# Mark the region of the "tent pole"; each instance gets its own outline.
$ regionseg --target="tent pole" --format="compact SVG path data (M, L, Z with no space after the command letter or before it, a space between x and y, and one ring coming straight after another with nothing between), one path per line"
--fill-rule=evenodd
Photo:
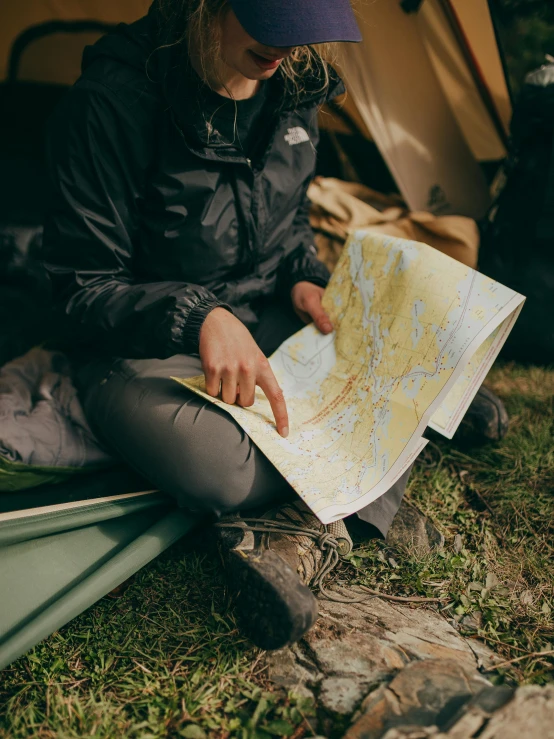
M26 47L36 40L55 33L68 33L91 32L106 33L114 29L117 25L93 20L53 20L31 26L23 31L13 42L11 48L8 63L7 81L13 83L17 81L20 60Z

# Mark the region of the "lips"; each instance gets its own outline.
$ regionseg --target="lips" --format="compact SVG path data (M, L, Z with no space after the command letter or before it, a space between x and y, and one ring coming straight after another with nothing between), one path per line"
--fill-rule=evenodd
M251 56L258 67L264 70L269 70L276 69L282 61L282 58L273 59L269 59L254 52L250 51Z

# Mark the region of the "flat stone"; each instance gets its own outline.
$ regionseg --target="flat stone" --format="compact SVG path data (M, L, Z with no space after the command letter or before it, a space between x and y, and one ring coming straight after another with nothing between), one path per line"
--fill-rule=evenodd
M429 518L416 507L403 500L394 518L386 538L386 543L390 546L407 550L422 555L444 545L444 537L438 530Z
M508 686L495 686L491 685L484 688L460 708L442 728L444 732L434 735L435 739L441 737L448 737L452 739L465 739L472 737L479 736L483 729L489 721L494 712L502 707L513 697L514 689Z
M478 736L482 739L554 739L554 686L524 686L515 690L505 686L490 686L485 688L461 708L448 725L440 728L435 725L417 727L409 724L397 725L386 730L378 739L471 739ZM366 732L358 735L358 739L369 739L374 735ZM370 729L378 728L375 723ZM350 737L350 732L345 736Z
M471 632L478 632L482 628L483 620L482 613L478 611L470 614L467 614L460 619L459 625L464 631Z
M320 614L321 620L339 625L342 630L358 632L355 643L359 645L365 640L366 633L375 637L382 643L402 654L405 660L434 658L459 660L467 666L475 668L479 660L480 666L491 667L496 659L494 653L481 643L466 639L441 615L435 611L427 608L412 608L378 598L374 598L363 603L355 604L347 604L320 600ZM355 592L341 588L341 593L352 596Z
M481 386L465 415L456 436L458 442L465 442L474 445L484 444L491 441L499 441L506 435L509 425L509 417L505 407L503 401L485 386Z
M321 680L323 676L304 659L298 652L295 647L266 653L265 659L268 673L272 682L297 696L315 698L310 686Z
M331 676L322 681L319 688L318 700L321 705L328 713L340 716L350 716L358 706L366 694L368 689L367 683L361 681L355 677L341 676Z
M484 644L464 638L443 616L432 609L392 603L380 598L373 598L363 603L349 604L320 599L320 619L298 644L266 655L267 675L276 684L297 695L313 697L317 708L317 722L312 727L332 739L340 737L347 731L355 711L355 723L363 721L363 732L352 736L368 739L382 736L385 731L423 731L422 722L427 721L426 729L438 731L434 719L447 703L448 711L440 719L443 723L477 692L489 683L477 674L477 667L490 666L496 657ZM342 595L360 595L353 589L341 588ZM397 687L403 696L401 705L396 697ZM403 721L395 723L391 716Z
M368 633L361 634L355 631L349 631L339 638L330 638L320 629L316 628L306 635L304 643L308 645L312 657L315 661L320 671L325 675L333 675L352 676L368 684L382 681L404 666L406 660L402 657L402 652L378 637Z
M543 687L531 685L518 688L512 700L495 713L480 736L480 739L548 739L554 739L554 686L550 685Z
M427 739L431 738L436 739L437 736L436 731L436 727L404 727L396 728L396 727L388 730L382 739Z
M388 685L380 688L365 699L360 710L360 715L344 736L344 739L382 739L390 729L414 731L424 728L440 727L477 693L481 692L488 682L471 669L465 669L456 661L435 659L409 663Z

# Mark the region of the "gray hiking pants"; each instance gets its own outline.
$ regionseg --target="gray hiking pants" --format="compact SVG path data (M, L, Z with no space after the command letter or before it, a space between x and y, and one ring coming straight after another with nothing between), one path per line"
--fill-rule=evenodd
M77 373L77 382L87 418L93 430L106 446L160 490L174 497L181 507L194 511L210 512L216 515L272 504L295 496L293 490L229 414L171 380L171 376L188 377L202 374L200 357L192 355L176 355L166 359L123 359L96 361L82 366ZM303 325L292 311L272 305L262 312L259 324L252 334L267 356ZM384 495L358 513L359 518L375 526L385 536L402 499L408 478L409 471Z

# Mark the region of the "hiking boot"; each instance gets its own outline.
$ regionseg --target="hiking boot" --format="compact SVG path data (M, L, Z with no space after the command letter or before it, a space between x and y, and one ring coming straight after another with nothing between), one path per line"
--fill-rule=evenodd
M317 601L310 589L314 587L325 593L323 581L343 556L352 550L352 542L343 521L324 526L302 501L298 500L275 508L261 516L251 518L234 515L223 518L215 525L219 530L220 549L229 574L230 585L237 596L237 616L243 632L258 646L267 650L274 650L295 642L314 624L318 614Z
M481 386L474 398L467 411L460 427L460 438L473 444L481 444L492 441L500 441L505 435L508 429L509 417L504 404L501 399L485 386Z

